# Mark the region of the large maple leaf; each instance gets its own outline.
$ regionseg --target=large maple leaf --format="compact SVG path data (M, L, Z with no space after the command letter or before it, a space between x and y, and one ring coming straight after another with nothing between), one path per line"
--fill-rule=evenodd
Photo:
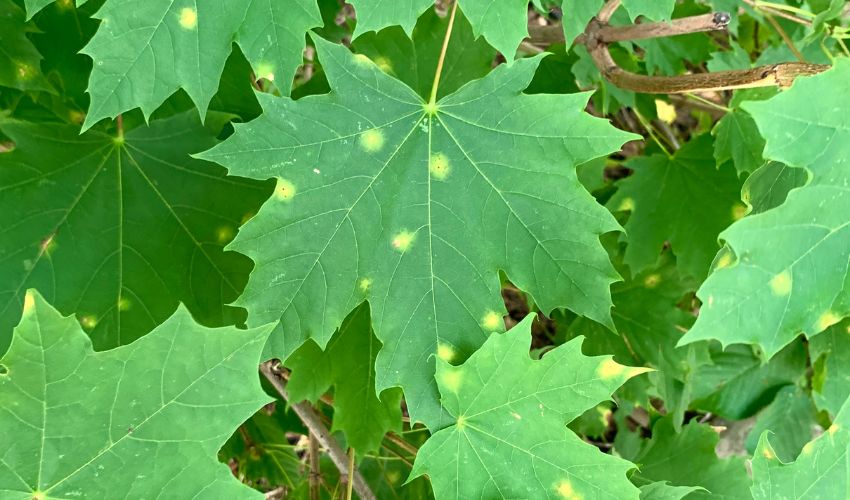
M238 481L224 464L217 462L217 451L240 424L271 399L260 388L256 367L269 327L245 331L232 328L212 330L198 326L183 308L144 338L108 352L94 353L90 340L73 318L64 318L38 295L29 291L21 324L16 328L12 347L0 361L0 398L4 403L0 418L0 497L25 499L70 498L263 498Z
M437 426L440 410L434 378L434 354L461 361L482 344L488 333L502 329L503 308L498 271L502 270L546 312L562 306L611 326L609 284L618 278L597 236L619 228L613 217L584 190L576 178L575 165L612 152L632 136L582 112L588 95L523 95L522 90L528 85L541 58L521 60L509 67L503 66L430 106L411 89L383 72L367 58L351 54L347 49L317 40L317 48L333 92L297 100L260 95L265 113L255 121L238 126L234 136L201 156L227 166L233 174L256 178L277 177L277 191L231 246L252 257L257 266L239 303L250 308L249 323L254 325L279 320L285 332L272 338L268 354L283 359L309 337L323 348L349 311L366 299L371 303L375 333L384 345L377 359L377 390L397 385L403 386L412 418Z

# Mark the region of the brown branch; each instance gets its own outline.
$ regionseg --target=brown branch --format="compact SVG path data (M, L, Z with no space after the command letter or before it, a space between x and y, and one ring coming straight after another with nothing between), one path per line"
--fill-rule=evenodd
M607 22L620 3L620 0L609 0L602 8L596 18L590 22L584 34L575 41L586 46L595 64L605 78L617 87L642 93L669 94L776 86L784 88L790 86L797 77L812 75L826 70L831 66L792 62L762 66L748 70L739 70L669 76L649 76L630 72L618 66L609 53L608 44L621 41L672 36L690 33L725 30L731 19L731 14L720 12L682 18L669 22L636 24L627 26L609 26ZM532 43L544 45L564 41L562 28L558 26L530 26L529 30Z
M293 403L281 379L274 370L271 362L260 364L260 370L265 377L273 386L283 399L287 401L314 437L326 448L331 459L343 476L348 476L349 460L347 455L330 433L320 417L310 405L304 402ZM376 498L358 469L354 467L353 478L348 479L352 481L354 489L362 500L375 500Z

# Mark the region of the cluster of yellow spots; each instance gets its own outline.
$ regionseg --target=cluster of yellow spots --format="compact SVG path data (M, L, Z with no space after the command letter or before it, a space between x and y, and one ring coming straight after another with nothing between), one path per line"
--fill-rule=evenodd
M276 198L281 201L289 201L293 199L296 194L296 189L294 185L289 181L278 177L274 193Z
M582 500L583 497L577 492L569 480L563 480L558 484L556 488L559 495L566 500Z
M793 285L792 276L789 270L785 270L772 278L769 283L771 289L774 294L778 296L786 296L790 294Z
M437 346L437 357L446 362L451 362L455 358L456 354L455 349L451 346L447 344L442 343Z
M372 279L367 277L364 277L360 279L358 283L358 287L361 291L361 292L365 293L369 291L372 285Z
M447 178L450 172L450 165L449 160L443 153L436 153L431 155L429 162L429 169L432 177L442 181Z
M441 372L440 377L440 381L442 382L442 386L447 390L453 393L457 393L459 391L463 377L461 372L457 369L449 368Z
M93 315L84 315L79 318L80 323L84 329L88 330L92 330L97 326L98 322L98 318Z
M651 289L655 288L661 281L661 278L659 274L651 274L644 279L644 284L646 288Z
M748 210L746 206L740 203L736 203L732 208L731 212L733 221L739 220L745 216Z
M181 9L179 17L179 23L184 29L191 30L196 28L197 24L197 12L195 9L188 7Z
M378 129L371 129L361 133L359 140L361 147L366 151L372 153L380 151L383 148L385 140L383 132Z
M23 63L17 63L17 69L18 79L22 81L30 80L35 74L35 71L33 67L27 64Z
M635 203L633 199L628 197L622 200L617 210L620 211L634 211L635 207Z
M817 327L818 332L823 330L837 323L841 320L841 317L831 311L827 311L820 316L818 320Z
M120 312L125 312L131 309L132 303L130 300L124 297L120 297L117 303L117 307Z
M484 328L490 331L495 331L499 330L503 328L503 317L496 312L491 310L486 313L483 317L481 323Z
M415 234L405 230L396 234L393 238L391 243L393 248L403 253L409 250L413 243L415 238Z
M216 239L219 244L223 245L228 243L234 238L235 234L235 230L230 226L225 225L220 227L216 230Z

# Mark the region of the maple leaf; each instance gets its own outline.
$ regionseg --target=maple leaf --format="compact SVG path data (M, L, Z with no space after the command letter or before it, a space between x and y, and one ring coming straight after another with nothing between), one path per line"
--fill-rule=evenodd
M30 90L53 91L52 87L40 70L42 56L26 35L39 30L30 23L25 22L25 13L11 0L0 0L0 45L0 86L10 87L22 90Z
M698 278L704 277L718 248L717 239L719 233L743 214L745 208L740 200L741 183L733 169L728 165L718 168L714 162L712 138L707 134L691 140L671 157L661 154L635 158L625 165L634 170L634 174L618 183L619 189L607 204L611 209L631 211L631 215L625 225L626 233L623 238L629 241L623 261L637 274L656 262L665 242L669 242L683 275Z
M802 333L812 337L850 314L850 276L847 271L850 260L850 169L847 162L850 157L850 103L835 88L850 80L850 61L838 58L835 68L815 76L796 80L791 89L765 101L743 103L742 107L752 115L766 141L765 157L790 166L807 169L811 178L808 184L790 192L782 205L738 221L720 235L728 245L715 260L715 269L697 292L704 305L694 326L682 339L682 343L715 338L723 344L740 343L759 344L769 358Z
M261 390L255 368L270 327L245 331L232 328L212 330L197 326L183 308L148 335L130 345L95 354L88 337L73 318L64 318L36 293L29 293L9 352L0 361L0 397L4 402L0 420L0 434L4 436L3 453L0 462L0 493L16 498L150 498L163 495L174 499L212 495L217 498L264 498L239 482L215 454L238 425L271 399ZM203 346L203 356L184 357L188 353L198 353L198 346Z
M454 418L454 424L435 433L418 452L410 478L428 474L437 498L499 497L504 498L562 498L575 499L592 497L637 498L638 490L626 479L626 472L634 465L621 459L602 453L567 429L566 424L607 398L628 379L648 370L623 366L606 357L586 357L581 352L581 341L577 339L548 351L539 361L531 360L529 352L533 314L506 333L493 335L462 365L454 366L442 360L438 362L436 375L445 408Z
M249 324L281 321L285 332L272 338L267 354L284 359L309 337L323 348L345 315L362 301L369 300L376 334L384 345L377 359L377 390L399 385L404 389L411 417L436 426L440 413L434 378L434 355L461 361L479 347L490 332L501 330L504 307L500 294L499 270L503 270L516 285L530 293L543 311L564 307L611 326L609 284L618 278L598 238L601 233L619 229L612 216L579 185L574 166L611 152L632 136L582 112L588 95L522 95L541 58L518 60L511 67L503 66L432 105L426 104L413 90L384 73L366 57L317 39L316 44L333 91L328 95L306 97L298 101L260 95L265 114L251 123L237 126L233 137L200 156L226 165L232 174L255 178L277 177L276 193L230 247L251 256L256 264L245 293L237 302L250 308Z
M847 471L850 466L850 456L847 451L850 444L850 399L843 404L834 421L820 436L806 444L795 461L791 463L783 463L770 443L773 439L768 432L762 434L752 461L753 481L752 493L755 500L807 500L841 498L847 498L850 493L850 486L847 481Z
M321 17L315 0L266 1L262 0L200 0L189 5L168 0L108 0L95 16L102 20L98 31L83 50L94 62L88 88L92 101L82 129L87 129L100 120L139 107L147 117L174 92L182 88L191 97L203 117L219 85L220 77L234 40L246 55L257 77L275 81L282 92L288 93L296 70L302 62L306 31L321 24Z
M26 288L36 287L65 314L75 313L99 350L126 344L149 331L167 318L182 301L205 325L216 326L243 322L244 311L224 305L237 297L245 283L252 264L245 256L221 250L234 236L243 219L256 211L269 194L268 186L250 180L227 177L221 167L191 158L188 154L208 148L216 142L213 132L202 127L194 113L186 113L130 130L121 139L93 130L80 136L78 127L5 120L0 127L17 145L12 152L0 155L0 284L0 353L8 347L12 327L17 323Z

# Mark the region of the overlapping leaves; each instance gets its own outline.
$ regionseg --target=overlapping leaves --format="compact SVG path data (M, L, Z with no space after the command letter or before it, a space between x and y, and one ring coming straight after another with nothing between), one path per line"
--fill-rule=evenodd
M798 79L791 89L767 101L744 103L743 108L751 113L767 143L765 156L792 167L807 168L812 178L806 186L791 191L783 205L739 221L721 234L729 248L718 255L713 272L697 293L703 302L699 318L683 340L719 339L724 344L737 342L761 345L767 356L772 356L801 332L811 336L836 323L850 312L850 291L848 269L850 258L850 147L850 106L842 94L834 91L850 79L850 61L842 58L831 70L816 76Z
M270 327L245 331L234 329L210 330L197 326L183 308L148 335L130 345L101 353L94 353L88 337L73 318L64 318L38 295L29 292L21 323L16 329L12 347L0 362L0 396L3 402L0 425L3 452L0 456L0 494L5 498L145 498L153 492L167 497L262 498L260 494L237 481L226 466L217 462L216 453L236 427L270 399L261 391L255 369ZM187 362L186 353L198 353L199 344L204 351Z
M309 337L323 347L349 310L369 299L376 333L384 346L377 359L377 389L398 385L404 388L411 416L436 426L440 415L433 378L435 354L460 361L481 345L489 332L501 330L504 307L499 292L498 270L504 270L519 287L530 292L544 311L564 306L600 322L610 325L610 284L617 277L598 239L599 234L619 228L612 216L595 202L577 181L574 166L617 149L630 136L582 112L586 95L523 95L540 58L521 60L509 67L503 66L431 106L408 87L390 77L363 56L355 56L342 47L316 41L333 93L294 101L283 98L263 97L264 115L250 124L238 126L235 136L202 156L227 166L233 174L257 178L277 177L276 193L231 246L253 258L257 266L239 303L250 308L250 325L281 320L285 334L272 338L269 354L284 358Z
M119 139L96 130L80 136L77 127L8 121L0 124L0 129L17 143L14 151L0 155L0 314L0 353L8 347L12 325L17 323L26 288L37 288L64 314L76 313L98 349L126 344L151 330L172 314L181 301L206 325L216 326L243 322L245 312L225 304L235 299L244 286L252 264L245 256L221 250L234 236L243 219L254 213L270 191L262 183L229 177L217 166L188 156L216 143L213 133L201 126L194 112L152 122L150 126L135 128Z
M473 497L528 498L636 498L639 491L626 480L626 473L632 466L629 462L600 452L567 429L566 424L611 395L627 379L646 370L625 367L608 358L590 358L581 354L580 340L571 341L550 351L539 361L532 360L528 353L532 317L530 316L507 333L493 335L462 366L454 366L442 360L438 363L437 376L443 404L455 420L454 424L435 433L419 451L411 477L427 474L438 498L464 499Z

